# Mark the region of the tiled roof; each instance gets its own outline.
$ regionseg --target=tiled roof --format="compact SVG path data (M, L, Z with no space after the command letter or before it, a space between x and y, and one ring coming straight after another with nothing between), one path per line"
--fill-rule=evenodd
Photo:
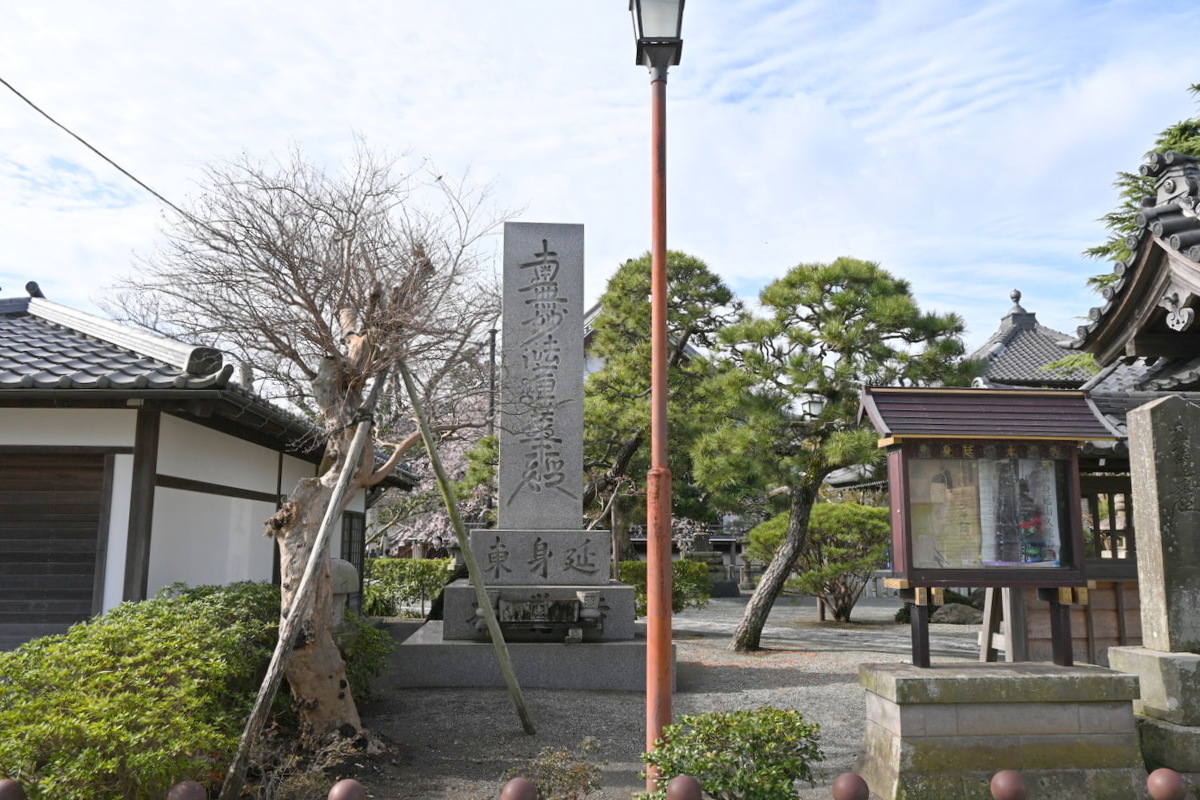
M970 355L970 359L984 362L983 380L989 385L1066 388L1077 388L1090 377L1086 371L1078 369L1045 369L1047 365L1070 355L1070 337L1037 322L1035 314L1028 312L1020 305L1021 293L1015 290L1009 295L1015 304L1002 320L1000 328L979 348Z
M1116 438L1115 433L1100 418L1084 393L1080 391L1057 390L915 389L886 387L868 388L864 390L862 401L864 411L881 436L896 439L921 438L1055 439L1084 441Z
M224 388L233 370L232 365L223 365L220 352L212 349L187 347L163 338L146 334L37 298L0 301L0 391L43 389L83 389L115 391ZM146 350L156 351L157 358L146 354Z
M1103 290L1104 305L1090 309L1088 323L1078 328L1078 339L1072 344L1080 348L1086 346L1110 324L1109 315L1120 305L1135 282L1136 272L1146 266L1145 251L1155 244L1194 262L1200 262L1200 172L1196 158L1171 151L1166 153L1152 153L1140 168L1142 176L1156 177L1156 194L1143 199L1142 209L1136 216L1137 232L1126 238L1125 243L1131 254L1129 260L1116 262L1112 274L1113 282ZM1164 307L1173 314L1181 310Z
M270 402L254 392L230 382L234 366L224 363L220 350L191 346L46 301L31 283L32 298L0 298L0 399L66 395L93 400L120 399L131 395L179 400L176 410L186 413L190 396L219 399L203 423L273 447L284 447L297 456L317 462L323 452L325 432L305 419ZM396 469L387 485L413 488L419 480L404 469Z

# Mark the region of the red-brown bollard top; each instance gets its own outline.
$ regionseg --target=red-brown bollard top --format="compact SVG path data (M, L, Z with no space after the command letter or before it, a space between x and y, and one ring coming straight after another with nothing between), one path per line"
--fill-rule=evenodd
M367 800L367 793L364 786L356 780L352 779L344 779L339 781L333 786L328 795L328 800Z
M696 778L686 775L681 775L672 779L668 784L666 790L666 800L702 800L702 786Z
M23 788L20 783L13 779L0 779L0 800L26 800L26 795Z
M845 772L836 777L832 785L832 794L833 800L869 800L869 789L865 780L859 775L853 772Z
M1028 790L1024 780L1019 772L1012 770L1003 770L995 774L990 783L990 791L994 800L1027 800Z
M500 800L537 800L537 789L535 784L528 778L519 777L509 780L504 786L501 793Z
M1188 789L1185 782L1178 772L1168 768L1161 768L1154 770L1147 778L1147 789L1153 800L1184 800L1187 794Z
M166 800L208 800L208 794L203 785L195 781L185 781L175 785L169 790ZM0 794L0 798L4 797Z

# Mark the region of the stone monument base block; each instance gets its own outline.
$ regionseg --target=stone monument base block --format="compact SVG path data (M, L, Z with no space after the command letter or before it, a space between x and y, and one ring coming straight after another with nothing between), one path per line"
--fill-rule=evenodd
M524 689L532 688L628 691L645 691L646 642L643 638L631 641L569 644L559 643L508 643L507 647L519 685ZM505 687L505 682L500 671L494 646L490 643L443 640L442 621L430 621L401 643L391 659L393 665L381 690L392 688Z
M1140 699L1134 703L1135 712L1182 726L1200 726L1200 654L1184 652L1166 652L1143 647L1122 646L1108 649L1111 668L1138 676L1140 684Z
M857 768L874 793L885 800L989 800L989 780L997 771L1008 769L1020 771L1037 800L1128 800L1146 798L1146 773L1138 746L1132 704L1138 693L1137 677L1098 667L1063 667L1050 664L979 664L941 665L924 669L905 664L870 664L860 667L860 681L867 691L867 717L863 748Z
M495 596L494 605L507 641L563 643L570 628L578 628L585 643L630 640L634 638L635 607L635 592L632 586L613 581L602 586L556 585L506 585L485 587ZM477 615L476 596L469 580L460 579L445 587L443 610L444 627L443 633L447 641L490 641L482 617ZM597 604L602 626L589 625L587 620L570 620L579 592L598 592Z
M1139 715L1136 721L1138 736L1147 769L1151 771L1160 767L1168 767L1184 775L1190 785L1197 786L1196 778L1200 776L1200 727L1178 725L1170 722Z

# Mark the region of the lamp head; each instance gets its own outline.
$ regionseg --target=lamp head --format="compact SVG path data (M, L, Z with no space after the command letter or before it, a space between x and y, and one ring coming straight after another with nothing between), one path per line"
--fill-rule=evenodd
M630 10L633 20L635 38L637 46L636 63L654 69L680 64L682 45L681 31L684 0L630 0Z

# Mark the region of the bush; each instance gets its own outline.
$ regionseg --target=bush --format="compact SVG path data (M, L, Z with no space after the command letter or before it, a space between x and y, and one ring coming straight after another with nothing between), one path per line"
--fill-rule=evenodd
M452 559L373 558L366 560L363 585L362 614L369 616L403 616L404 606L432 600L439 594L451 575Z
M837 621L849 621L852 611L873 571L884 565L891 533L889 508L848 503L818 503L812 507L805 544L793 570L794 577L787 585L802 592L823 598ZM786 534L789 519L786 511L749 531L748 555L756 561L769 562Z
M700 609L706 607L710 595L707 565L700 562L684 560L672 561L672 611L677 613L689 607ZM645 616L647 612L647 561L620 561L618 574L621 581L634 587L635 591L636 615Z
M585 738L574 752L565 747L557 748L546 747L527 764L505 772L502 779L507 781L521 776L530 780L536 785L538 800L579 800L601 787L601 767L588 761L588 755L599 747L595 739Z
M658 768L657 790L641 796L647 800L664 800L668 781L680 775L691 775L699 780L706 795L714 800L791 800L798 797L794 784L801 780L812 783L812 764L822 759L817 743L819 725L806 723L799 711L762 707L752 711L714 712L680 717L678 723L666 726L653 751L642 755L642 760Z
M370 700L376 696L372 686L372 680L385 672L388 666L387 656L396 647L394 638L386 631L375 627L359 616L347 610L344 615L347 627L351 633L347 638L349 643L343 648L343 656L346 662L346 675L352 695L358 701Z
M119 606L102 617L73 626L66 634L34 640L0 658L0 774L22 781L32 800L158 800L178 781L190 779L212 782L219 780L235 749L240 731L275 643L279 603L278 589L268 584L243 583L220 588L173 589L173 595Z

